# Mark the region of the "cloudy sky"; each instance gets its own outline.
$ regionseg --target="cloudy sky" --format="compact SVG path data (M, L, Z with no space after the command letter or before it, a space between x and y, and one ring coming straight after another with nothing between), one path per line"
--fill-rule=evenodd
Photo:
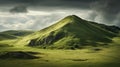
M69 15L73 15L74 14L84 19L97 22L111 25L115 25L120 27L120 0L0 0L0 31L11 30L39 30L48 26L52 24Z

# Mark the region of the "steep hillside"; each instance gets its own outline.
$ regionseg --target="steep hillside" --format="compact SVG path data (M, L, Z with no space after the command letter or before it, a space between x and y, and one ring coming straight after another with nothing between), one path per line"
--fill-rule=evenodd
M108 26L88 21L82 19L77 16L73 15L69 15L71 16L68 16L63 19L57 23L50 26L46 28L32 34L28 36L23 38L21 41L21 39L15 44L19 44L31 46L38 46L44 48L51 48L64 49L68 49L81 48L81 46L85 46L88 45L92 46L107 45L107 44L112 42L112 37L114 37L118 34L110 29L112 29L114 27L112 27L109 29L106 29L107 26L108 28ZM118 31L119 31L118 29L117 33ZM102 27L103 26L105 27Z

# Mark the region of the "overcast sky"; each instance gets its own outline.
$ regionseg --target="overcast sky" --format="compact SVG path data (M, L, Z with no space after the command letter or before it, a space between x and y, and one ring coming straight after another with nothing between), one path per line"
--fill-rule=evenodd
M74 14L84 19L97 22L111 25L115 25L120 27L120 0L0 0L0 31L11 30L39 30L48 26L52 24L69 15L73 15Z

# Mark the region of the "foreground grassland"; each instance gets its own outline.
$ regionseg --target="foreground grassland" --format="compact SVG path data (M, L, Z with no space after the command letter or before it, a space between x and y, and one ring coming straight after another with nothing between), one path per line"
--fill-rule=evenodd
M1 59L0 62L0 67L120 67L120 55L119 51L120 45L120 38L118 37L116 38L114 38L114 43L107 45L109 46L95 47L87 47L83 49L71 50L59 50L43 49L35 48L27 47L27 46L25 47L21 46L19 47L14 45L10 46L6 45L8 44L14 41L15 40L9 41L10 40L5 41L1 41L0 44L1 46L4 42L5 43L7 44L3 44L8 46L2 46L0 48L0 52L9 51L24 51L39 52L39 54L35 55L41 58L37 59ZM95 48L99 48L101 50L94 50Z
M39 54L35 55L40 58L36 59L0 59L0 67L120 67L120 50L119 52L120 48L120 37L117 37L113 38L113 40L115 42L108 44L110 45L95 47L90 47L90 46L83 48L85 49L69 50L58 50L46 49L34 48L25 46L19 45L13 44L17 41L15 40L6 40L0 41L0 52L9 51L23 51L38 52ZM96 49L101 49L99 50L94 50Z

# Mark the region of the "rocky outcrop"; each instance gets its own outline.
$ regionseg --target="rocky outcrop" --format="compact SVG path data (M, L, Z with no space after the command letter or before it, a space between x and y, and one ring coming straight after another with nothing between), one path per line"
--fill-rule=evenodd
M42 45L48 45L52 44L65 36L65 32L58 32L56 35L54 31L50 33L47 37L43 37L42 39L38 40L38 38L34 39L31 40L29 44L29 46L33 46Z

